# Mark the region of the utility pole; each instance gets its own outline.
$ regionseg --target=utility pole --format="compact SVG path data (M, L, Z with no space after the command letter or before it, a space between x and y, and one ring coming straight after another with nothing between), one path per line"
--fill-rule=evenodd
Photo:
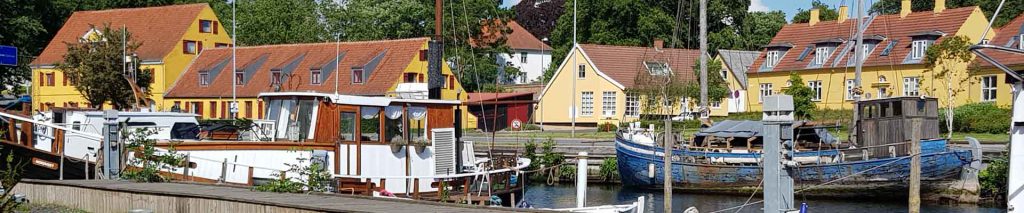
M764 191L763 192L764 202L763 213L772 213L787 212L795 209L794 200L793 178L789 175L796 164L792 159L794 148L792 127L794 106L792 96L786 95L774 95L765 97L763 103L763 133L764 137L763 172Z
M577 90L576 89L576 82L579 77L578 70L579 66L577 63L577 57L576 51L579 51L577 40L577 11L576 0L574 0L573 3L573 54L571 54L573 58L573 63L572 64L574 72L571 74L572 78L572 106L571 113L571 137L575 139L576 116L577 118L578 112L577 106L576 104L578 101L576 97Z
M664 174L663 172L664 204L664 212L672 212L672 178L673 180L672 171L672 163L671 159L672 153L672 148L674 143L672 133L672 119L665 119L665 133L663 141L664 141L663 168Z
M912 122L911 143L911 149L910 175L909 198L909 213L919 213L921 201L920 198L921 170L921 149L920 145L921 135L920 131L922 126L922 122L920 118L914 118L910 121Z
M708 78L707 67L707 28L706 12L707 0L700 0L700 8L699 17L700 21L699 25L700 31L699 39L700 57L699 56L700 64L700 105L699 109L701 118L706 118L709 114L707 106L708 101L707 78Z
M855 69L854 90L852 95L854 100L853 103L853 125L851 126L852 130L850 132L850 139L855 144L857 143L860 131L859 124L860 113L859 110L859 102L861 98L861 75L864 56L863 51L863 32L865 28L864 23L864 9L863 11L864 4L864 0L858 0L857 7L858 12L856 18L857 30L855 33L856 40L855 47Z
M119 142L118 111L114 110L106 110L104 113L103 140L103 171L102 173L105 179L114 180L119 179L120 166L120 158L121 154Z
M238 110L237 105L237 81L238 81L236 72L238 72L237 67L236 55L237 51L237 40L236 42L237 34L237 20L235 17L237 0L233 0L231 4L232 4L232 57L232 74L232 86L231 84L232 92L232 100L229 107L229 117L232 119L236 118Z

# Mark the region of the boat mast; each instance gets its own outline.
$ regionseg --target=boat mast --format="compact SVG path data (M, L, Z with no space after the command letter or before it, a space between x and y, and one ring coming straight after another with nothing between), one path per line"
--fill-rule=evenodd
M232 67L232 86L231 84L232 92L232 101L230 105L229 113L229 117L232 119L236 118L237 114L237 81L238 81L236 72L237 72L236 54L237 40L236 42L237 34L237 25L235 5L237 4L237 0L233 0L232 3Z
M855 144L857 143L859 136L859 130L860 132L859 123L860 116L859 109L859 102L861 99L861 73L864 60L863 49L863 33L865 29L864 23L864 16L863 12L864 0L858 0L857 5L857 29L855 33L856 38L855 49L855 73L853 97L854 98L853 107L853 112L852 131L850 131L850 140Z
M699 39L700 57L699 55L700 63L700 96L699 111L701 118L705 118L710 115L707 105L708 100L707 79L707 42L707 35L706 8L707 0L701 0L700 5L699 20L700 18L699 29Z
M577 30L577 9L576 0L573 0L573 45L572 50L573 52L572 57L573 61L572 65L574 70L572 78L572 98L571 131L571 137L575 139L576 118L578 114L576 94L577 93L576 86L576 82L579 77L578 69L579 67L576 60L577 56L576 51L582 51L578 49L577 36L576 38Z

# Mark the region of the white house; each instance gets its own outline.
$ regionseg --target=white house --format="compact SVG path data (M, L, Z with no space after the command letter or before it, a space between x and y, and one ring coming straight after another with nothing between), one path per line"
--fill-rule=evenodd
M500 65L513 66L519 69L523 75L515 76L508 76L507 83L514 84L526 84L539 82L548 66L551 64L551 47L541 40L537 38L515 21L509 21L507 24L511 31L507 36L506 44L511 48L513 54L502 54L496 59L496 63Z

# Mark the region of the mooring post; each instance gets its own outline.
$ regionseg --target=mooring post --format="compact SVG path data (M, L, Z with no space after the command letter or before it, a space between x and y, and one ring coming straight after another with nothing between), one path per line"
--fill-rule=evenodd
M764 147L763 162L764 202L763 213L772 213L787 212L795 209L794 200L793 179L788 171L797 164L792 160L794 148L791 125L794 119L793 114L794 109L792 96L784 95L765 96L763 103L763 140Z
M588 164L587 162L588 152L579 152L577 159L577 164L576 193L576 207L581 208L586 206L587 177L587 168Z
M120 148L118 144L119 133L118 124L118 111L114 110L107 110L103 112L105 121L103 129L105 134L103 140L103 174L106 179L119 179L120 163Z
M911 121L913 130L911 134L911 151L910 174L909 199L909 213L920 213L920 203L921 205L920 194L921 168L921 142L920 144L921 136L921 122L920 118L913 118Z
M671 161L673 141L672 132L672 123L671 119L665 119L665 132L663 142L664 140L663 146L664 150L663 155L663 173L664 207L664 212L672 212L672 171L671 167L672 163Z
M218 183L222 183L226 182L227 164L227 159L226 157L222 163L222 166L220 178L218 179Z

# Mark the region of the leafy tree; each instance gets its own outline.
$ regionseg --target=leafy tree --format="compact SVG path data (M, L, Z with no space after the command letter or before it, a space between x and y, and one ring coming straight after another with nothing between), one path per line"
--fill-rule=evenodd
M804 119L812 119L812 111L816 108L812 100L815 94L813 90L806 85L801 77L794 72L791 72L789 82L792 84L787 88L783 90L784 94L792 96L794 104L794 113L796 117Z
M925 57L924 62L928 70L925 72L932 72L934 79L943 79L945 83L947 97L944 102L946 106L945 114L947 129L953 129L953 119L956 96L960 93L966 91L966 87L954 86L968 80L969 76L969 72L963 72L964 69L963 64L967 64L972 60L974 55L968 50L972 43L968 37L961 35L944 39L938 43L928 47ZM952 131L948 131L947 138L951 138ZM931 88L933 95L937 88Z
M40 13L37 4L43 4L36 1L26 0L0 0L0 11L4 11L0 16L0 45L13 45L19 47L18 52L18 65L12 67L4 66L0 66L0 91L12 91L20 84L29 79L31 71L28 65L32 60L31 56L36 55L38 43L42 43L39 38L46 37L47 30L42 21L44 14Z
M735 46L729 47L732 49L755 50L760 51L763 45L769 44L779 30L786 24L785 15L782 11L773 11L769 12L750 12L741 24L739 29L742 36L741 42L736 42Z
M837 20L838 16L838 12L835 8L828 5L817 0L815 0L812 4L811 8L820 10L819 17L819 21L824 21ZM794 16L791 23L808 23L810 19L810 10L798 9L798 12Z
M145 128L130 129L122 127L122 141L125 141L126 149L137 153L136 157L130 159L128 164L137 168L133 169L127 169L120 177L139 182L167 182L170 178L163 176L160 172L163 170L169 170L183 165L184 155L177 154L173 146L166 151L158 151L156 148L156 140L149 137L159 132L157 129Z
M281 1L269 0L236 0L235 11L238 29L236 42L240 46L295 43L309 43L338 40L338 33L331 33L330 29L336 29L337 19L329 19L324 15L341 8L332 1L300 0ZM218 14L227 29L232 29L230 7L226 14ZM236 33L233 29L230 33Z
M139 73L134 79L136 85L143 89L142 97L148 97L152 77L149 71L138 70L138 66L125 66L123 55L125 51L129 53L135 52L142 44L133 39L130 32L119 29L111 29L108 24L98 28L99 36L94 40L85 40L75 43L67 43L68 50L62 62L56 63L56 69L63 71L77 90L93 106L102 107L103 103L109 102L115 110L129 108L135 101L135 95L130 84L129 79L121 70L128 67L127 73ZM122 46L122 41L126 42L127 46ZM128 38L125 41L122 37Z
M425 22L425 20L433 20L433 5L428 5L416 0L386 0L382 1L372 0L353 0L348 2L343 11L342 30L343 28L346 40L372 40L420 37L433 34L433 22Z
M535 4L542 1L534 0L523 0L519 3L511 8L515 11L515 20L528 31L535 36L539 38L543 38L550 37L551 32L555 27L556 21L563 15L564 11L565 0L545 0L543 3Z
M725 98L728 98L730 94L727 83L720 74L722 70L722 64L709 59L707 63L707 97L709 102L708 104L710 107L710 102L719 101ZM686 83L683 89L683 96L695 101L692 102L699 105L700 91L701 90L699 80L695 80ZM694 75L694 79L699 79L700 74L699 69L699 60L693 65Z

